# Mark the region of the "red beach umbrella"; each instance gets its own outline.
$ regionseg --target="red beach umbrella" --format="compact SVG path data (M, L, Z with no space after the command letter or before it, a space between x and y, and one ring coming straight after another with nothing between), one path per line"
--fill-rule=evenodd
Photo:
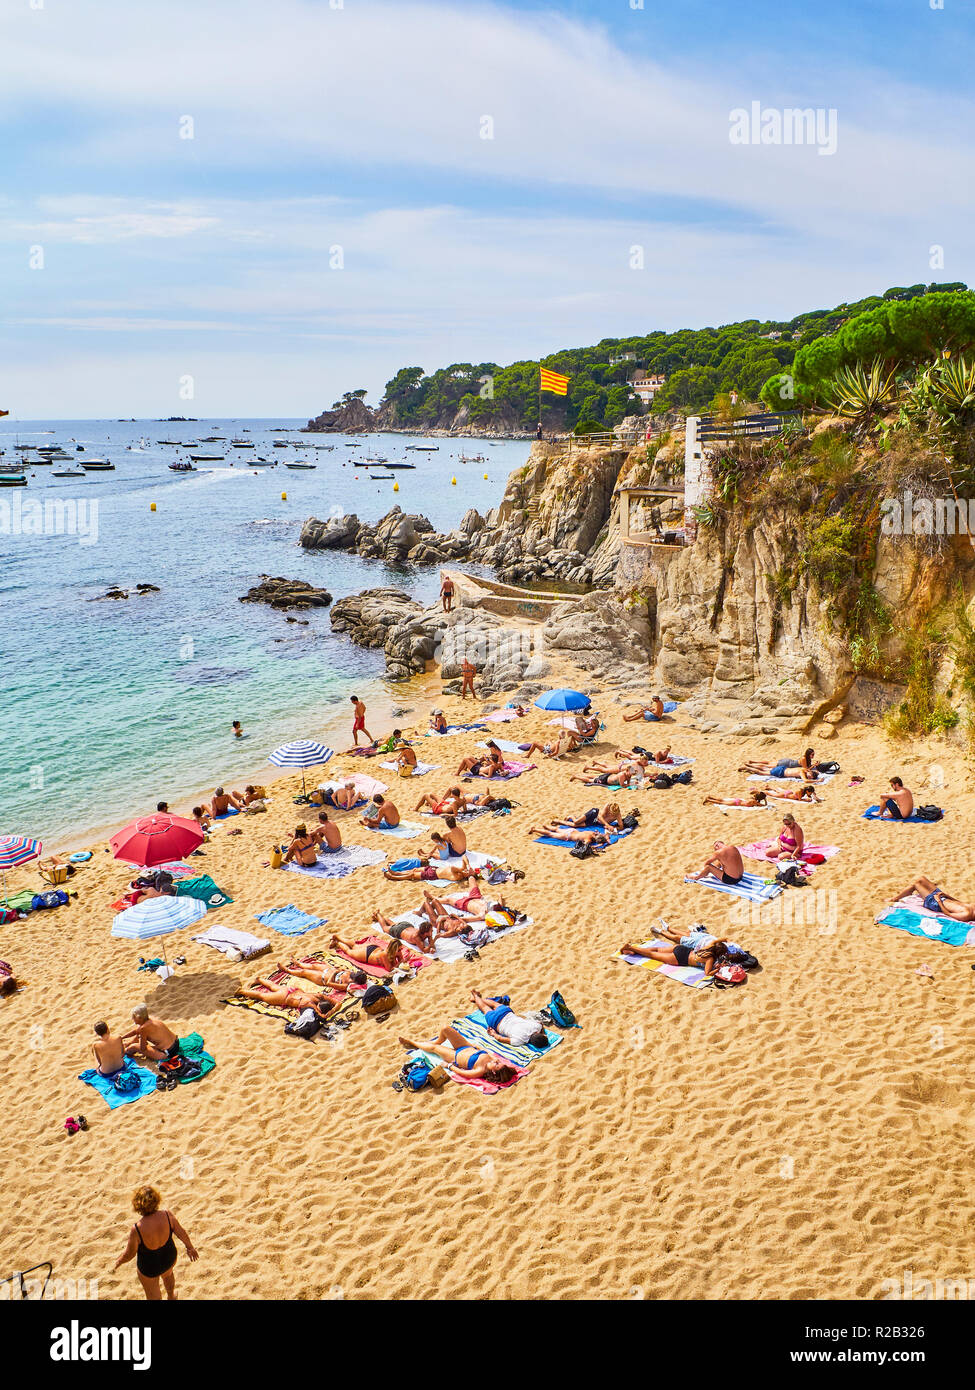
M144 867L149 867L182 858L204 842L204 833L195 820L163 813L157 813L133 821L111 838L110 843L114 857Z

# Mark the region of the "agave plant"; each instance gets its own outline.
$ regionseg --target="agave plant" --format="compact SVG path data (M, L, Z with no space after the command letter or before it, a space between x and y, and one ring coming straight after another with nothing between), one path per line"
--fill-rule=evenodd
M833 377L828 398L829 407L842 417L851 418L862 424L867 423L877 411L894 402L897 397L897 369L888 369L879 357L868 370L859 365L842 369Z
M931 373L930 387L935 400L946 410L952 413L975 410L975 361L967 362L963 357L953 361L944 358Z

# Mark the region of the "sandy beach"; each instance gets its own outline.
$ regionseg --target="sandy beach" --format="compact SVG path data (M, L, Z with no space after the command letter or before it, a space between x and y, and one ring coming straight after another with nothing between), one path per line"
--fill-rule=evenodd
M478 961L430 965L396 989L400 1007L384 1025L364 1016L334 1043L285 1037L280 1021L220 1003L241 982L293 952L322 949L332 930L363 935L375 907L394 913L419 903L420 884L386 882L375 867L327 884L262 866L295 824L299 776L275 781L268 814L219 823L197 864L235 899L207 920L272 936L272 954L244 967L190 941L196 927L166 939L167 954L188 959L167 984L135 970L162 943L113 940L110 906L132 875L100 842L73 880L71 905L3 927L0 948L25 985L0 1007L5 1055L0 1264L13 1271L50 1258L57 1279L96 1280L101 1299L142 1297L131 1266L111 1274L130 1222L131 1189L154 1182L200 1249L199 1263L176 1265L183 1298L876 1299L904 1274L968 1277L967 1149L975 1096L966 1061L975 1040L970 1007L973 954L874 924L875 915L920 871L968 900L975 895L965 826L975 801L961 754L936 740L893 746L877 728L847 723L819 754L842 763L819 805L797 808L808 839L842 847L806 887L758 911L682 878L719 839L741 844L778 833L776 810L722 810L701 804L706 792L741 796L743 757L797 756L800 749L769 736L752 746L687 729L679 709L667 725L623 724L621 700L609 689L594 698L606 725L597 754L659 736L694 761L692 786L619 794L623 809L641 807L641 829L594 860L533 843L527 827L558 813L578 813L607 799L602 789L567 783L587 755L547 760L503 789L519 806L509 817L482 816L467 828L470 848L501 854L527 876L505 892L535 923L484 948ZM398 1093L391 1086L405 1057L396 1036L426 1038L466 1011L472 986L509 992L516 1005L537 1009L559 988L583 1025L512 1088L489 1096L450 1082L442 1092ZM182 1034L199 1031L218 1065L203 1081L111 1111L77 1076L89 1063L93 1021L121 1028L141 1000ZM739 990L697 990L611 958L624 940L645 940L659 917L678 927L700 921L752 950L764 967ZM944 822L926 826L877 825L859 818L894 771L924 800L950 808ZM450 786L459 760L483 734L422 740L418 755L441 768L393 789L405 819L421 792ZM329 921L296 941L262 929L253 914L289 903ZM408 854L427 841L387 841L342 816L344 841ZM519 740L548 731L549 715L538 711L495 732ZM374 761L335 757L327 770L382 772ZM10 874L11 891L39 884L35 865ZM85 1113L90 1131L67 1137L64 1118ZM473 717L472 706L437 698L450 718Z

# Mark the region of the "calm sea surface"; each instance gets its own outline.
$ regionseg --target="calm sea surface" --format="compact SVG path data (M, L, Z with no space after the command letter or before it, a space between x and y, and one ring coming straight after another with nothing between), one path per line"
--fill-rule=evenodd
M58 845L152 808L160 798L177 803L203 787L267 771L266 754L288 738L321 737L348 705L350 691L382 698L383 654L359 649L331 632L327 609L300 614L310 625L289 624L278 611L237 601L262 573L306 579L338 596L391 583L428 602L440 586L436 569L399 570L343 553L302 551L297 542L303 520L339 508L372 523L394 504L427 515L438 531L454 527L469 506L485 511L499 502L509 472L527 459L528 443L376 436L356 438L298 435L301 421L243 419L189 422L0 421L4 467L21 459L14 446L60 443L73 461L27 468L28 488L0 488L0 833L26 832ZM57 498L88 507L89 534L31 534L27 511L17 526L16 508ZM368 477L383 467L354 468L353 459L373 455L417 463L416 471L397 471L400 490ZM52 474L95 457L110 459L116 471L60 480ZM185 477L173 474L166 465L192 452L224 454ZM93 601L112 584L132 590L140 582L156 585L161 592L122 601ZM286 460L315 462L314 472L287 469ZM438 444L437 453L407 452L406 444ZM229 724L237 717L248 737L234 741ZM254 450L230 447L234 437L255 443ZM487 456L485 463L461 462L463 454ZM225 436L212 446L199 443L203 435ZM258 458L274 461L275 467L247 467ZM288 448L273 448L273 440L287 437Z

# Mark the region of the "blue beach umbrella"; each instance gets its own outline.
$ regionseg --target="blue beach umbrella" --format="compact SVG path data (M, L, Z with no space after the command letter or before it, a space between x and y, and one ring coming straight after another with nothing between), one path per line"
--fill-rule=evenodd
M143 941L156 937L168 935L205 917L208 909L205 902L192 897L164 895L145 899L117 914L113 920L111 935L133 941Z
M275 749L268 757L268 761L277 767L302 769L302 796L305 796L304 770L310 767L325 764L332 756L334 752L317 741L303 739L290 742Z
M587 708L591 703L591 697L580 692L562 688L546 692L534 701L535 706L543 710L563 712Z

